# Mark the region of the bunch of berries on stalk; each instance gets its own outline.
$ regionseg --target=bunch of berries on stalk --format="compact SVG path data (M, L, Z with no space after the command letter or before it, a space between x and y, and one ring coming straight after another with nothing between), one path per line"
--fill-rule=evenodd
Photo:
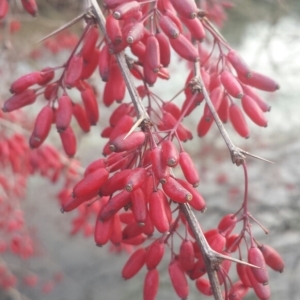
M144 283L144 300L155 300L159 284L159 265L164 255L170 258L168 270L172 285L179 298L186 299L189 294L188 278L194 281L198 290L205 295L216 295L207 276L208 269L198 240L184 207L191 207L196 211L205 212L206 202L197 189L200 177L192 158L185 149L184 143L193 138L191 131L183 125L183 119L193 112L199 117L197 132L199 137L205 136L215 121L219 128L229 121L240 136L248 139L250 132L245 115L258 126L267 127L266 113L270 107L255 89L274 93L279 87L273 79L251 70L239 55L226 41L208 19L230 5L226 2L204 1L206 11L199 8L193 0L159 0L148 2L117 0L104 0L105 19L95 1L91 1L91 7L85 15L86 25L82 35L66 63L58 67L50 67L23 76L12 83L10 91L14 94L4 102L3 111L9 112L34 103L38 97L46 99L46 104L37 116L29 142L32 148L40 147L54 125L59 133L65 153L72 158L76 152L76 136L71 123L73 116L83 131L88 132L99 120L99 103L108 107L115 103L119 104L110 116L109 124L100 134L108 140L103 150L104 158L99 158L87 167L81 180L76 183L69 194L62 197L62 211L67 212L79 209L81 215L73 231L79 230L84 221L83 207L98 211L94 228L94 238L98 247L110 243L121 249L128 246L137 247L121 271L125 280L134 277L144 265L148 269ZM248 212L248 180L246 163L242 160L245 179L244 201L237 212L223 216L217 227L203 233L208 245L222 259L215 269L224 299L242 299L252 287L259 299L270 299L267 266L282 273L284 265L280 255L271 247L258 242L252 235L251 222L260 223ZM171 76L167 68L179 57L187 62L189 72L181 89L171 100L164 100L150 89L160 80L168 80ZM97 69L105 85L101 98L88 81ZM241 261L235 265L239 280L233 283L229 276L233 252ZM186 98L180 107L173 101L180 93ZM72 89L79 91L81 101L71 98L70 93ZM126 89L130 94L131 102L125 102ZM239 221L243 229L233 234ZM100 34L99 26L105 31Z

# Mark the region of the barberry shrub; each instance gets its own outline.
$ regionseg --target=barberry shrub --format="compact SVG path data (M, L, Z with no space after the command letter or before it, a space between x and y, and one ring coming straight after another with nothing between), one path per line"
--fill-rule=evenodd
M110 245L112 251L130 250L130 255L121 272L125 281L134 278L143 267L147 272L143 280L143 299L148 300L157 299L160 282L161 260L167 260L170 285L179 299L188 299L193 280L200 294L220 299L243 299L251 290L261 300L270 299L269 268L279 272L283 272L284 264L279 252L255 238L252 228L254 222L266 230L249 211L247 157L260 158L241 149L231 142L224 125L229 122L237 134L244 138L250 138L249 121L261 127L268 126L266 114L271 108L258 91L273 93L280 87L275 80L250 68L237 51L232 48L216 28L225 18L225 10L232 5L226 1L203 1L199 4L192 0L162 0L146 1L104 0L101 8L95 0L87 1L86 10L72 22L59 30L62 36L66 27L83 20L85 25L79 39L66 39L65 46L73 48L69 57L61 66L46 66L41 70L32 71L14 80L8 89L12 95L3 102L1 115L1 162L6 171L14 173L14 185L4 176L0 175L1 191L1 208L13 221L4 224L9 234L0 246L0 251L9 245L11 251L26 259L35 252L33 243L23 226L22 214L11 201L12 195L16 202L22 198L27 177L37 171L54 182L64 176L64 186L58 196L62 212L67 213L76 210L78 214L72 221L72 234L83 231L86 236L93 234L96 246ZM198 188L201 184L201 175L194 157L189 153L188 142L193 139L194 131L201 139L208 134L214 123L227 147L233 163L242 169L245 183L244 196L239 207L231 207L232 211L222 217L213 229L202 231L197 217L209 207L209 199L204 199ZM106 140L102 155L83 170L73 158L77 154L78 126L84 134L101 123L101 108L113 106L108 124L101 126L101 137ZM177 93L170 99L164 99L152 89L163 80L165 89L178 59L184 61L188 70ZM39 101L43 106L36 116L33 126L27 124L22 132L12 133L2 129L6 124L22 122L19 110L26 106L34 106ZM15 286L16 278L3 266L0 273L0 283L3 288ZM46 142L51 131L57 131L65 156ZM35 16L39 10L34 0L22 0L21 4L28 13ZM0 18L5 19L12 3L2 0L0 6ZM90 79L94 75L105 83L100 95ZM184 123L192 113L198 120L196 128L190 129ZM37 282L36 274L28 274L23 278L26 285L35 286ZM57 279L43 284L43 293L50 293ZM45 47L54 52L59 50L56 42L45 41ZM30 133L25 139L25 131Z

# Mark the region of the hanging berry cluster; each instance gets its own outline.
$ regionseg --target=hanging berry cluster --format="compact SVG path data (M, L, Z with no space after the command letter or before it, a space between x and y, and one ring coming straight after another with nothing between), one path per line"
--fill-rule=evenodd
M185 150L183 143L193 138L191 131L182 124L183 119L194 111L200 116L200 103L205 102L196 130L200 137L205 136L215 121L219 127L228 120L239 135L248 139L250 132L245 115L257 125L267 127L266 113L271 107L258 95L255 89L270 92L276 91L279 87L273 79L251 70L236 51L232 49L209 20L210 9L218 7L220 12L223 5L213 6L205 1L207 12L200 9L193 0L160 0L149 2L118 0L104 0L105 20L99 13L96 1L91 1L92 7L85 16L87 24L82 35L66 63L59 67L45 69L25 75L13 82L10 89L13 95L4 102L3 111L9 112L34 103L40 95L47 100L47 105L38 113L29 143L32 148L37 148L44 142L54 124L60 136L64 150L70 158L76 154L76 138L71 121L73 116L83 131L88 132L99 120L99 103L95 89L87 82L97 68L105 85L101 100L107 107L116 102L120 103L109 119L109 126L102 131L102 137L109 139L103 150L104 157L92 162L86 169L82 180L76 183L69 193L67 188L60 196L63 213L79 208L80 216L74 221L73 234L85 225L86 236L93 230L96 244L101 246L109 242L118 247L139 246L132 254L122 270L122 276L126 279L133 278L145 264L148 270L144 284L144 300L155 299L159 283L158 265L168 249L170 260L168 269L172 285L179 298L186 299L189 293L187 277L195 281L199 291L206 295L216 295L209 280L205 277L208 271L204 256L187 215L182 212L183 205L190 205L194 210L204 212L206 207L205 201L197 189L200 177L192 158ZM241 208L235 213L223 217L217 227L203 233L208 245L222 261L215 269L225 299L242 299L252 287L259 299L270 299L270 293L266 265L281 272L284 266L279 254L269 246L263 245L254 239L251 229L251 221L259 223L248 211L248 184L247 167L243 159L238 163L243 165L245 180L245 196ZM181 90L186 98L181 108L172 101L179 95L166 102L150 90L158 80L166 80L171 77L167 67L174 61L172 49L182 59L187 61L190 72ZM232 253L237 253L240 263L236 264L239 281L233 283L228 276L231 268ZM94 230L84 221L89 215L86 205L97 214ZM69 96L70 89L75 89L80 93L82 105ZM237 233L232 233L239 221L243 228ZM131 104L124 101L127 89L131 97ZM175 247L174 238L180 238L180 247ZM103 29L104 33L100 35L98 25ZM241 261L247 257L248 265ZM229 6L224 2L223 7Z
M26 194L27 183L30 177L37 173L41 176L47 178L54 183L63 177L65 181L65 187L73 186L78 177L79 167L76 161L69 162L53 147L49 145L44 145L33 151L29 147L26 137L27 133L26 129L29 123L25 116L19 112L15 112L10 114L4 114L1 110L0 115L0 163L1 167L0 182L0 255L10 254L15 259L15 263L20 260L33 260L38 254L38 242L29 228L22 208L22 204ZM14 264L13 268L10 261L6 262L0 257L0 286L2 290L9 290L15 288L22 281L26 286L40 288L43 293L49 292L60 281L56 279L46 281L41 277L31 271L28 267L20 272Z

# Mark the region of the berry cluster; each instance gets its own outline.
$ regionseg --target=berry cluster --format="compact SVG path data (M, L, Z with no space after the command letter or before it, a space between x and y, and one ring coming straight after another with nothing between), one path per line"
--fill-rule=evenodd
M38 254L38 244L36 238L28 227L22 208L22 200L25 198L27 183L30 176L38 173L43 176L54 182L63 177L65 181L65 186L73 185L75 180L77 180L79 168L78 163L74 160L70 165L55 148L49 145L45 145L34 151L30 149L25 137L26 133L26 128L29 123L23 115L18 112L7 114L0 112L0 163L1 167L0 184L0 253L2 257L8 254L14 257L16 263L19 259L23 260L34 259ZM44 293L49 293L59 281L58 274L54 275L53 280L46 281L28 269L18 272L15 267L11 271L11 265L0 258L0 289L7 290L14 288L22 283L30 287L40 287ZM17 125L22 123L22 127Z
M66 63L59 67L46 68L39 72L32 72L23 76L12 83L10 90L13 94L3 105L3 112L10 112L35 102L38 96L42 96L48 101L37 117L29 142L31 148L39 148L47 137L54 123L60 136L65 153L72 158L76 152L76 138L71 121L73 116L83 131L88 132L99 120L99 105L97 91L87 82L97 68L104 85L102 100L105 106L110 106L115 102L120 104L110 115L109 124L100 134L108 140L103 150L104 157L92 162L86 169L80 181L71 176L59 196L63 213L78 209L80 215L73 220L72 234L82 229L87 237L93 232L96 245L101 246L110 242L119 249L138 246L122 269L122 275L126 280L134 277L145 264L148 270L144 284L144 300L155 299L159 283L158 266L167 248L170 252L169 273L171 282L178 297L185 300L189 293L187 277L195 281L199 291L206 295L216 295L210 280L204 277L210 272L193 226L183 208L191 206L195 211L205 212L206 203L197 189L200 177L192 158L185 150L184 143L193 138L192 132L182 124L184 118L196 110L199 116L199 104L206 102L196 130L200 137L206 135L214 121L219 126L230 121L237 133L247 139L250 134L244 113L258 126L267 127L267 120L264 113L270 110L270 106L258 95L255 89L272 92L280 88L273 79L251 70L236 51L232 49L210 21L209 17L230 4L223 2L217 6L215 2L203 1L207 10L199 9L194 0L160 0L149 2L118 0L104 0L106 18L97 11L95 1L91 1L92 7L85 15L86 27ZM284 266L279 254L273 249L256 241L252 234L251 221L259 223L248 211L248 180L246 164L242 157L239 162L243 167L245 179L245 197L240 209L235 213L223 217L216 228L204 232L205 243L219 260L212 271L217 273L218 284L223 287L223 299L242 299L252 287L259 299L270 299L270 293L266 265L281 272ZM162 99L150 89L159 80L166 80L171 77L168 67L173 61L174 52L186 62L190 71L179 94L184 94L185 100L181 107L173 102L178 94L168 101ZM229 276L232 261L237 262L238 281L233 283ZM71 88L79 92L83 106L70 96ZM131 103L124 102L126 91L131 95ZM232 233L238 223L243 225L238 233ZM46 158L53 157L52 150L47 149ZM181 246L175 247L174 238L179 238ZM94 227L90 222L90 217L97 217ZM61 170L54 163L60 158L52 158L56 170ZM97 24L105 31L101 36ZM238 259L232 257L232 253L237 253ZM59 172L52 175L54 181ZM246 256L248 263L241 262Z

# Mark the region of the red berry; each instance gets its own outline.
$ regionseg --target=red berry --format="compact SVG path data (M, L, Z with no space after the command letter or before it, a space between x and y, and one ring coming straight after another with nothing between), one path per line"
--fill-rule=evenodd
M59 98L58 103L58 108L56 114L56 127L59 132L64 131L69 127L71 121L73 110L72 104L72 100L70 98L67 94L64 94Z
M138 273L145 263L146 254L146 250L143 248L139 248L141 249L136 250L129 258L124 266L122 270L122 277L125 279L129 279L133 277Z
M106 168L99 168L99 169L86 175L83 179L74 186L73 191L73 197L76 198L81 198L90 199L98 195L98 193L103 184L107 181L109 174Z
M154 226L156 227L159 232L163 233L168 231L169 229L169 222L168 218L165 204L167 200L165 195L164 194L161 190L156 190L158 191L153 191L150 197L149 202L149 213Z
M169 177L167 181L162 186L165 193L170 199L176 202L182 203L186 203L187 201L191 201L193 197L191 193L186 189L177 181L173 177Z
M172 260L168 266L168 270L171 282L176 293L181 299L185 299L188 297L189 293L189 288L187 280L183 270L181 268L178 261L176 260Z
M266 269L266 265L264 257L261 251L256 247L251 247L248 251L248 262L258 267L259 268L253 268L252 266L251 270L257 282L264 284L267 284L269 279L267 270Z
M280 273L283 272L284 268L284 262L282 258L278 252L273 248L267 245L258 245L259 250L261 251L264 257L266 264L274 270L280 272Z
M127 135L126 133L119 136L110 142L110 150L116 152L129 151L134 149L140 146L144 143L146 136L144 132L140 131L136 131L132 133L125 139L123 138Z
M159 283L159 271L158 273L157 269L152 269L147 272L144 282L144 286L143 290L144 300L155 300L158 291Z
M165 247L164 241L159 239L158 239L153 242L150 245L147 251L146 258L146 265L149 271L150 270L155 268L158 266L164 255Z

